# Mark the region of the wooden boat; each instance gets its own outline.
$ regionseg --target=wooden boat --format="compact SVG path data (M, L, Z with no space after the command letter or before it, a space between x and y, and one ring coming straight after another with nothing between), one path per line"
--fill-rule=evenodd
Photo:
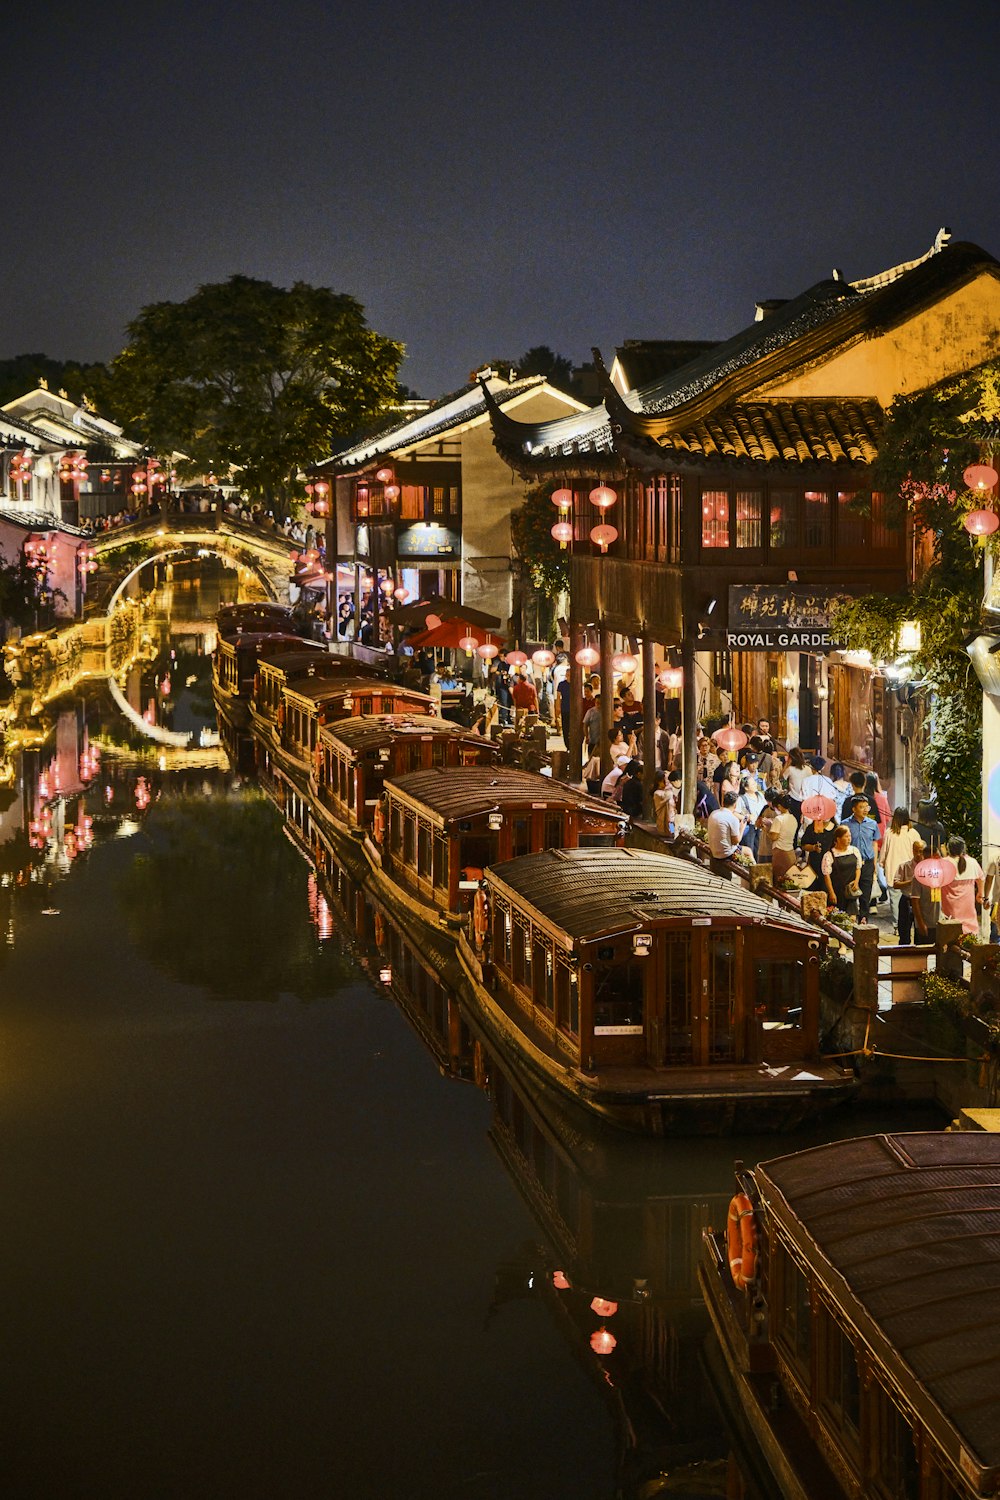
M434 717L437 705L430 696L379 678L357 675L339 676L332 678L314 677L292 681L285 686L276 727L277 748L287 764L308 777L312 770L318 747L319 732L323 724L348 717L408 711Z
M500 1049L520 1056L541 1082L615 1124L652 1133L703 1134L793 1128L847 1098L856 1086L852 1074L819 1058L819 933L800 918L707 872L691 861L626 848L553 848L486 868L470 937L462 932L458 951Z
M335 817L350 826L370 826L387 778L435 767L495 766L499 761L499 746L494 742L442 719L421 714L391 714L379 716L357 716L325 725L319 732L319 750L313 778L318 801Z
M301 640L298 648L279 655L262 658L252 688L251 707L254 718L276 727L284 698L285 689L297 682L309 679L324 679L355 680L362 677L379 677L379 669L358 662L347 656L332 653Z
M726 1230L705 1232L701 1279L728 1374L723 1388L762 1448L784 1495L794 1500L966 1500L998 1493L1000 1482L1000 1137L982 1131L879 1136L836 1142L739 1171Z
M385 782L384 806L373 830L380 872L407 894L417 913L434 922L441 913L455 918L468 910L488 864L541 849L573 848L582 843L610 843L621 837L627 824L617 807L543 775L509 769L464 766L421 770Z
M222 711L236 716L241 728L249 722L248 711L259 666L262 661L291 656L301 658L307 644L299 636L279 631L252 630L218 638L212 661L212 683L216 699ZM309 647L309 658L319 658L326 654L321 646Z
M282 632L296 635L302 640L301 632L296 628L298 623L291 608L271 601L222 605L216 615L216 624L220 635L229 635L241 632Z

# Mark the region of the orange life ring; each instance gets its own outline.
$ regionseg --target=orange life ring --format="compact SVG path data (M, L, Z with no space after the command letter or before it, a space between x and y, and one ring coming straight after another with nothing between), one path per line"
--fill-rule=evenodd
M477 949L482 949L487 936L489 923L489 904L485 889L479 888L476 893L473 903L473 931Z
M756 1279L758 1248L758 1232L754 1209L747 1195L741 1192L733 1197L729 1206L727 1228L727 1247L730 1270L734 1284L742 1290Z

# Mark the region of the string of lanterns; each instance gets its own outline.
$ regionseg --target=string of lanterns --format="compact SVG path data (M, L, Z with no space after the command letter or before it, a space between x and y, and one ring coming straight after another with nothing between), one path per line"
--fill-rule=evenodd
M964 470L963 479L966 486L979 499L991 499L998 482L998 471L989 463L971 464ZM964 528L974 537L985 537L996 531L1000 526L1000 515L992 508L978 507L968 512L963 521Z
M573 505L573 491L563 486L552 493L551 501L559 509L560 519L550 529L550 533L563 551L573 539L573 527L568 517ZM617 502L617 492L602 482L589 492L590 503L603 515ZM610 546L618 539L619 533L615 527L602 522L590 529L590 539L604 555Z

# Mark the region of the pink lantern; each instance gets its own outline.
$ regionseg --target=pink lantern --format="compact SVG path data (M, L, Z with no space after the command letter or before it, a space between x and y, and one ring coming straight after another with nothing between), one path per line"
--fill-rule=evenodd
M818 794L805 798L801 805L801 812L804 819L815 822L821 821L825 822L834 817L837 807L835 800L822 794Z
M745 747L748 742L747 737L742 731L734 726L728 726L717 730L712 737L719 748L728 751L738 751Z
M528 659L526 654L518 648L507 653L507 660L510 665L514 667L520 667L526 664Z
M980 492L989 491L995 488L998 482L998 471L990 464L974 464L966 468L963 475L964 482L969 489Z
M609 546L617 540L618 532L615 527L608 525L598 525L591 530L590 539L599 546L602 553L606 553Z
M967 513L963 523L965 528L972 536L987 536L996 531L1000 525L1000 518L995 511L978 509Z
M565 549L568 544L573 538L573 528L571 523L563 521L554 524L550 529L550 533L559 544L561 549Z
M555 1270L552 1274L552 1283L553 1287L559 1290L568 1290L572 1285L562 1270Z
M385 595L391 595L394 591L395 586L391 577L381 581L380 588Z
M930 889L932 901L940 902L941 898L940 893L942 888L950 884L956 877L956 868L951 862L935 856L921 860L914 868L914 877L921 884Z
M409 590L402 586L398 586L393 592L396 599L400 602L404 602L409 596Z
M595 1353L602 1355L607 1355L614 1351L617 1343L616 1337L603 1327L591 1334L590 1344Z
M386 499L390 501L396 500L400 494L400 487L396 484L391 483L385 485L383 492Z
M561 488L554 491L551 497L551 502L559 508L562 513L568 511L572 508L573 500L573 492L567 488Z
M617 493L609 487L603 484L598 486L589 493L589 501L598 509L605 511L615 504L617 500Z
M487 661L497 656L499 652L499 647L489 639L477 648L477 653L482 659Z
M599 1296L595 1296L591 1302L591 1308L599 1317L606 1318L613 1316L618 1310L618 1302L603 1298Z
M540 648L532 653L531 661L540 668L546 668L552 666L555 661L555 654L547 648Z
M600 652L591 646L584 646L575 653L575 661L582 667L591 669L597 666L600 660Z
M329 483L324 480L317 480L313 487L315 493L321 497L327 495L330 489ZM308 492L309 486L306 487Z
M630 673L635 671L637 666L636 658L627 652L617 652L612 656L611 663L613 670L619 673Z
M436 630L441 626L442 622L441 618L435 614L429 613L425 618L425 629L429 631Z
M470 634L461 638L458 645L470 655L479 647L479 642L477 638Z
M376 470L375 478L379 483L386 484L390 483L393 479L393 470L387 467L383 467Z
M667 690L679 690L683 685L683 670L678 667L668 667L661 672L659 677L660 685Z

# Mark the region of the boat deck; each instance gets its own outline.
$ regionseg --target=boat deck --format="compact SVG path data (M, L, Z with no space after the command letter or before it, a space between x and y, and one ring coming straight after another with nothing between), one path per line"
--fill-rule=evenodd
M658 1068L647 1066L603 1066L593 1071L579 1074L585 1084L612 1093L659 1092L690 1095L711 1094L716 1097L722 1094L742 1095L811 1092L824 1084L840 1087L853 1082L853 1074L833 1064L805 1064L769 1065L765 1064L693 1066L679 1063Z

